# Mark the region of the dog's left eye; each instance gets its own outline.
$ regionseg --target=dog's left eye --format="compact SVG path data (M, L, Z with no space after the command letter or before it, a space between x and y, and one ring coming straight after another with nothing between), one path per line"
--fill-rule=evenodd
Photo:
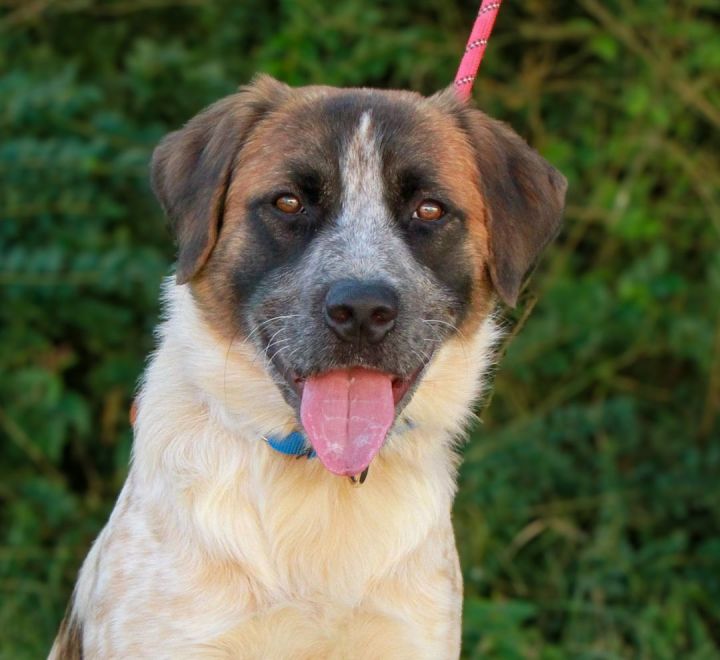
M284 213L293 215L295 214L302 213L304 209L300 200L297 196L288 193L279 196L274 203L275 207Z
M432 222L441 219L445 214L445 210L437 201L427 199L429 200L423 200L418 206L413 213L412 218L421 220L427 222Z

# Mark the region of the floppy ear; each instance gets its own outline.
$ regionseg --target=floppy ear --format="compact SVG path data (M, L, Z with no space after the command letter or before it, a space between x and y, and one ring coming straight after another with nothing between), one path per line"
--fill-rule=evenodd
M167 135L153 152L151 171L152 188L168 219L178 247L176 278L178 284L186 283L196 275L210 256L221 227L226 193L232 179L235 159L256 122L287 94L291 88L267 76L260 76L250 85L212 105L193 118L181 129Z
M515 306L523 281L534 265L543 249L556 235L560 228L567 184L565 177L553 167L506 125L490 118L478 110L466 107L463 111L464 123L472 138L487 210L490 256L489 271L494 286L501 299L510 306Z

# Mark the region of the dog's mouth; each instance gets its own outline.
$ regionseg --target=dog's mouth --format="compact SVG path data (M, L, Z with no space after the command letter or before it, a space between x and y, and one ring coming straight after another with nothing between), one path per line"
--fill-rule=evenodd
M405 378L391 374L384 374L384 372L378 372L390 378L393 401L396 408L402 408L401 404L405 402L406 395L411 391L418 380L427 363L426 362L413 372L410 376ZM308 378L292 373L288 379L291 386L300 401L302 401L305 385Z
M364 366L350 366L303 376L278 363L273 363L298 398L300 420L306 435L321 462L332 473L343 476L351 476L363 474L383 445L398 415L410 399L428 363L429 358L408 376L400 376Z

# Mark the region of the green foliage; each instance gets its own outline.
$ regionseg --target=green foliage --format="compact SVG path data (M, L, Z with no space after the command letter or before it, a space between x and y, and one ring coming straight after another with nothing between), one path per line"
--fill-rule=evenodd
M568 176L570 185L566 226L516 312L508 313L513 339L497 373L495 393L467 448L455 518L466 581L465 658L720 658L720 141L720 53L718 5L711 0L535 2L504 5L476 88L479 106L510 123ZM47 651L83 556L103 523L126 472L130 441L126 411L152 341L159 284L172 259L172 247L147 182L147 164L155 142L203 107L263 70L289 82L408 87L429 93L451 81L476 7L475 1L420 0L416 3L304 0L294 2L161 0L3 1L0 19L0 436L0 658L39 658Z

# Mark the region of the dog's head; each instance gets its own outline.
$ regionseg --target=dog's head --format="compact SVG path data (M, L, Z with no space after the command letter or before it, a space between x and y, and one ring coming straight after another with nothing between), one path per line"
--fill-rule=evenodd
M264 76L249 86L210 107L163 141L153 156L152 184L175 233L178 246L177 281L191 286L197 305L215 330L230 340L240 338L254 343L288 404L294 409L325 467L338 474L357 474L365 468L382 445L399 412L409 402L435 352L455 337L475 334L493 306L495 295L514 306L524 279L540 253L559 228L566 184L564 178L506 126L455 100L451 89L427 99L411 92L315 87L293 89Z

